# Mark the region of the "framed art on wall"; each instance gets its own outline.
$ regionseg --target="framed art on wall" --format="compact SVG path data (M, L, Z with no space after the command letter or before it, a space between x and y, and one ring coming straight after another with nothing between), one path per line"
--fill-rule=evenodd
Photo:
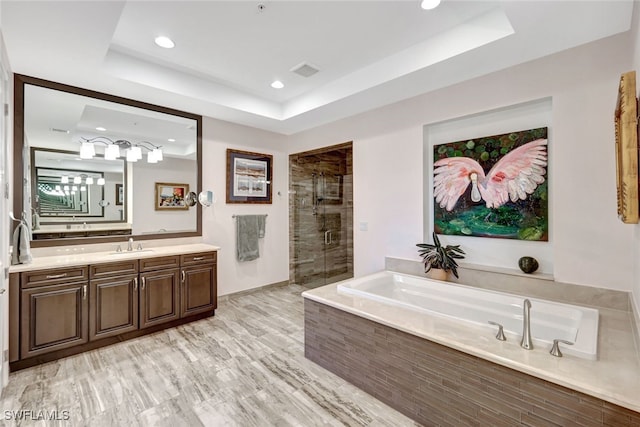
M185 198L189 191L189 184L165 183L155 183L155 210L187 210L188 208Z
M623 223L636 224L639 220L638 159L638 111L636 93L636 74L634 70L623 74L620 79L615 114L615 139L617 183L617 210L618 216Z
M123 184L115 184L115 205L119 206L123 205L124 199L124 193Z
M548 214L547 139L548 129L543 127L446 143L434 146L434 230L439 234L539 241L548 241Z
M226 182L227 192L226 203L272 203L272 188L271 184L273 155L263 154L227 149L227 159Z

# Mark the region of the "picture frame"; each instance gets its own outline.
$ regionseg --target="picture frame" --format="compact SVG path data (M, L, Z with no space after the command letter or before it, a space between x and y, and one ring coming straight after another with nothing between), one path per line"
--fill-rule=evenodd
M615 114L615 146L616 152L617 214L622 222L628 224L637 224L639 220L638 159L638 101L636 97L636 71L631 71L621 75L618 90Z
M115 186L115 205L118 206L122 206L124 203L124 191L123 184L119 183L121 184L116 183Z
M189 191L189 184L173 183L157 183L155 185L155 197L154 206L156 211L165 210L169 211L182 210L188 210L189 207L186 202L185 198Z
M272 204L272 178L273 156L269 154L256 153L230 149L227 149L226 186L226 203L267 204Z

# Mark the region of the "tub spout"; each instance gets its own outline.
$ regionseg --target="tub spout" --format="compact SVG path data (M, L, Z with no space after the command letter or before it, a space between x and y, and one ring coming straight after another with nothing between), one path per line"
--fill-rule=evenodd
M530 315L531 303L529 299L525 299L523 303L523 331L521 343L520 342L521 347L527 350L531 350L534 348L531 335L530 326Z

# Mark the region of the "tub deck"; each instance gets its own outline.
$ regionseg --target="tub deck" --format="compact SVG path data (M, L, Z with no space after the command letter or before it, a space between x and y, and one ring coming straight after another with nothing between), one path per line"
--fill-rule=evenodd
M482 326L450 320L444 317L432 316L409 309L390 305L369 299L339 293L336 283L304 292L302 297L373 321L483 359L586 394L640 413L640 360L635 347L631 312L600 308L600 333L598 339L598 361L583 359L570 355L560 358L551 356L547 349L540 346L530 351L522 349L516 340L499 341Z

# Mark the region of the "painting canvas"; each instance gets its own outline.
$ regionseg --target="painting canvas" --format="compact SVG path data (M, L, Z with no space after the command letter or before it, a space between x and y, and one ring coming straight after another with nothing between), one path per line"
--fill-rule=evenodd
M189 191L189 184L164 183L155 183L155 210L187 210L188 206L185 200L185 196Z
M227 203L271 203L271 178L272 156L267 154L254 153L228 149L227 152Z
M434 229L436 233L443 234L540 241L548 241L548 230L547 127L520 131L447 143L434 146Z

